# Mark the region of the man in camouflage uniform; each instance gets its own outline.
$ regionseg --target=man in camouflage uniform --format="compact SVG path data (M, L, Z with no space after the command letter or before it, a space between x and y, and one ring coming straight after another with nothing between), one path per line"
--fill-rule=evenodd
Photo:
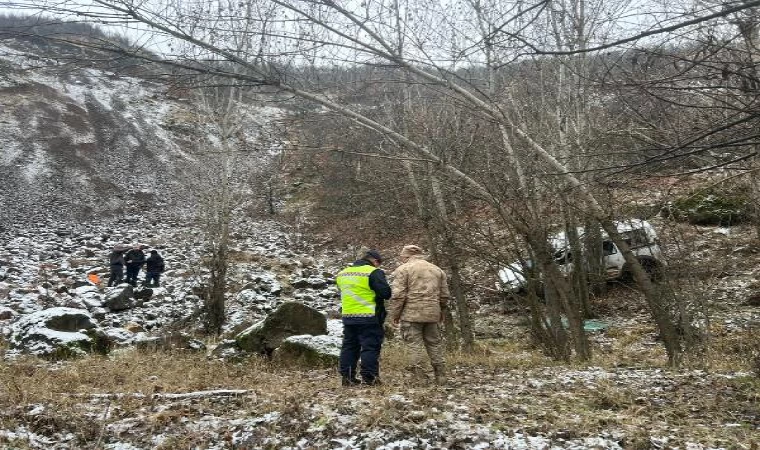
M427 261L423 257L421 248L415 245L406 245L399 256L403 264L397 268L393 275L392 290L393 294L390 303L389 316L395 326L400 326L402 338L409 348L410 354L410 367L418 376L426 378L425 371L425 349L431 361L436 383L441 385L446 383L444 349L440 329L444 314L450 296L445 273L437 266Z

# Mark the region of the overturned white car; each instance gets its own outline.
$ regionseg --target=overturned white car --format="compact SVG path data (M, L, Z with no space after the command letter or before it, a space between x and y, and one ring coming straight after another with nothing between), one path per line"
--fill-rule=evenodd
M630 219L615 222L618 231L622 236L647 272L654 277L658 275L663 263L662 253L655 230L649 222L639 219ZM523 262L518 261L501 268L498 272L499 282L498 286L501 290L509 292L518 292L523 290L527 287L529 274L533 271L533 263L530 259ZM614 280L624 278L630 275L628 266L621 252L609 238L607 234L602 231L602 259L608 280ZM568 273L572 271L573 265L573 257L566 232L564 231L549 236L549 242L555 251L554 258L564 272ZM577 232L580 239L584 239L584 228L578 227Z

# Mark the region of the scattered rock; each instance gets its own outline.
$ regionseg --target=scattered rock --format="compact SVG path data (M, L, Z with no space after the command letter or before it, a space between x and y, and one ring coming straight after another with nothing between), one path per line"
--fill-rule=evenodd
M134 305L133 295L134 295L133 287L128 284L123 284L111 289L107 292L103 305L114 311L120 311L132 308Z
M14 318L17 314L15 311L7 307L4 307L0 306L0 320L9 320Z
M242 351L238 345L236 340L232 339L228 339L230 340L225 340L218 344L212 351L210 355L214 357L227 359L242 356Z
M95 307L90 310L92 317L99 321L105 319L106 315L109 311L104 308L100 307Z
M757 292L750 294L745 303L748 306L760 307L760 292Z
M93 293L98 293L101 291L96 287L89 283L85 283L72 289L74 295L81 296L86 296Z
M293 281L291 284L294 288L301 289L307 288L318 289L322 289L327 287L327 282L324 278L318 277L310 277L308 278L304 278Z
M185 350L202 351L206 349L205 344L201 341L184 332L174 332L159 336L147 336L136 339L136 345L140 348L146 349L179 350Z
M133 293L135 299L145 301L149 300L153 295L153 290L148 288L144 288L139 290L134 290Z
M72 284L72 288L75 290L82 287L93 287L92 283L88 281L84 280L75 280Z
M313 267L315 264L314 258L306 256L305 257L301 257L299 260L300 265L303 267Z
M139 324L135 322L130 322L125 325L124 325L123 329L124 329L132 333L145 332L145 329Z
M262 321L257 323L240 333L236 339L241 349L250 352L270 354L273 350L279 346L284 339L290 336L307 334L314 335L323 335L327 333L326 317L315 309L296 302L288 302L283 304Z
M124 328L109 328L103 331L109 338L114 345L124 346L129 345L133 343L135 338L135 334Z

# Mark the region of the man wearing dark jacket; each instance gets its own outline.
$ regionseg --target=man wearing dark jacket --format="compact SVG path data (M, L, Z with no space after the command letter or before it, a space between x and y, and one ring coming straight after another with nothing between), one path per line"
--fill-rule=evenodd
M165 269L164 259L158 254L157 250L151 250L150 255L146 261L146 276L142 286L159 286L159 281L160 275Z
M140 245L135 245L132 249L127 252L124 256L126 263L126 282L131 284L132 286L136 286L137 282L137 277L140 270L146 259L144 253Z
M343 386L352 386L360 384L357 374L357 363L361 360L360 375L364 384L372 385L379 384L379 357L384 334L383 325L386 314L384 301L391 297L391 289L380 266L382 259L378 251L364 248L359 255L360 259L338 273L336 281L341 297L341 304L344 333L340 359L340 370Z
M110 271L108 287L115 286L121 283L123 278L125 261L124 254L125 249L117 247L114 247L109 256Z

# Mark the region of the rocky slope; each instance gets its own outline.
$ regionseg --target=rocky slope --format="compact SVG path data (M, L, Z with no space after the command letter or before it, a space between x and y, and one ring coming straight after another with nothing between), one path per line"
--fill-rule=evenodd
M128 344L143 337L145 332L164 333L167 326L176 331L192 331L198 327L204 272L200 265L203 246L194 228L168 219L159 223L139 215L106 222L89 222L73 225L62 224L51 229L46 225L30 225L24 230L4 234L0 257L0 300L3 331L10 334L9 324L21 316L57 306L63 306L88 310L110 336L122 344ZM239 224L233 238L229 293L225 332L237 331L263 318L286 300L300 301L328 314L335 314L337 293L331 278L335 263L293 250L288 228L274 222L249 222ZM107 255L115 245L139 244L158 249L166 261L167 271L162 275L162 287L147 289L137 287L137 301L129 299L125 305L110 304L108 299L125 288L107 288ZM90 273L101 277L100 283L95 284L88 280Z

